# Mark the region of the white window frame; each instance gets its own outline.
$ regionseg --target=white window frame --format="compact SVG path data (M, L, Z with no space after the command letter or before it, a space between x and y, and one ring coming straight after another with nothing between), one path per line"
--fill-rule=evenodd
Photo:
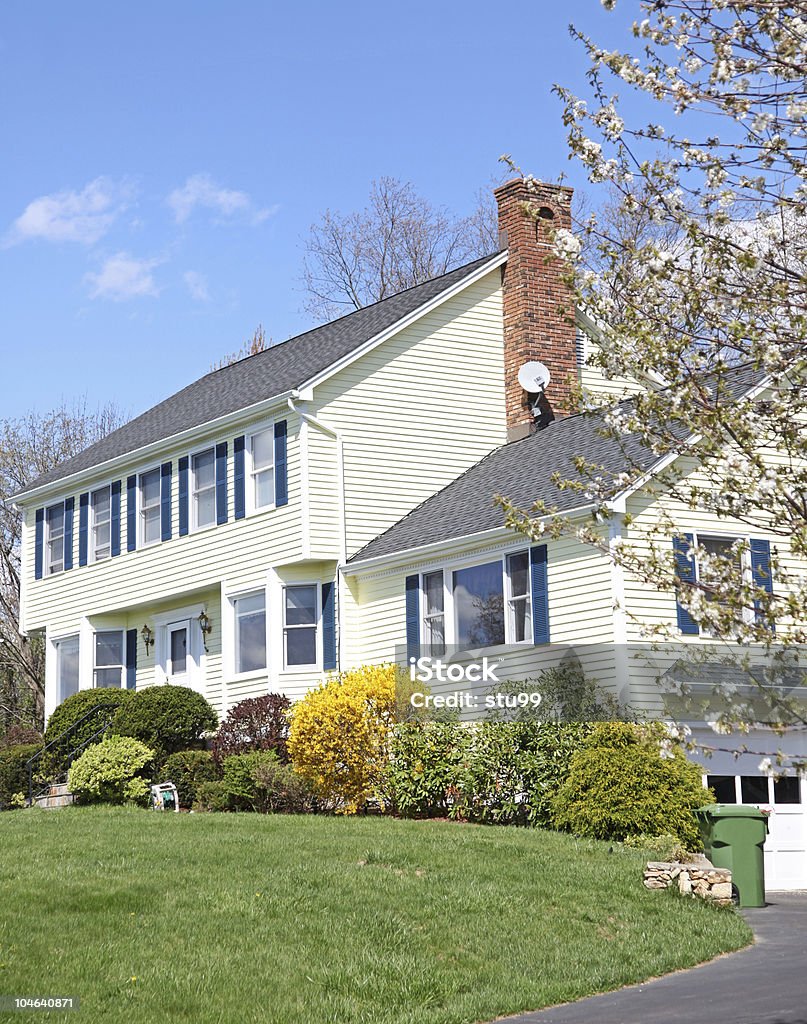
M421 572L419 582L420 614L420 621L421 643L424 647L429 646L426 639L428 624L432 619L442 618L443 624L444 647L448 645L448 599L447 595L446 570L442 568L437 568ZM442 581L443 608L441 613L429 613L426 587L425 585L426 577L440 573Z
M533 645L534 626L532 615L532 576L530 554L530 550L528 546L508 553L504 557L505 581L504 593L505 605L505 627L506 635L510 638L507 642L520 645ZM527 588L524 595L514 595L512 587L512 578L508 568L509 559L518 554L526 555L527 564L526 569ZM515 639L515 624L514 605L516 601L523 602L529 611L529 635L520 641Z
M276 467L274 453L274 431L275 421L271 420L256 425L247 435L245 446L245 476L246 510L248 515L260 514L276 509ZM273 495L273 499L270 504L258 506L256 502L256 475L263 470L255 470L253 451L255 436L269 432L272 445Z
M283 671L289 673L310 673L312 669L321 671L323 658L322 652L321 605L321 582L317 580L302 580L298 581L287 581L281 584L281 634ZM314 625L286 626L286 589L313 587L315 591L316 613ZM287 659L286 633L288 629L310 629L315 628L316 661L310 664L302 665L289 665Z
M216 466L216 445L208 445L189 454L188 463L188 490L189 512L189 524L190 532L198 532L213 528L217 525L217 489ZM197 516L195 497L197 490L195 486L195 477L194 460L198 457L209 453L213 454L213 482L212 486L213 496L213 517L210 523L199 525Z
M750 537L746 534L734 534L709 530L699 531L693 530L693 543L696 548L700 546L701 540L714 540L727 541L733 543L740 541L745 545L745 549L740 554L740 562L742 578L742 582L747 585L752 583L752 568L750 554ZM746 608L742 609L742 621L746 624L753 624L755 617L753 609ZM700 583L702 579L700 558L695 557L696 582ZM708 638L711 634L701 626L700 633Z
M65 571L64 569L66 550L66 533L65 529L66 513L66 503L64 499L60 502L54 502L45 508L44 517L44 570L44 576L57 575ZM62 555L61 562L52 562L50 552L51 544L55 538L52 536L48 512L60 506L62 507Z
M247 590L240 591L228 595L228 599L231 605L233 645L232 668L232 675L233 679L249 678L268 675L270 661L269 628L269 606L267 588L264 584ZM237 603L242 600L257 596L262 596L264 600L264 611L265 627L264 631L265 663L264 667L239 671L239 619Z
M92 655L92 685L93 689L104 688L114 689L114 687L98 687L96 683L97 672L120 668L120 689L126 689L126 638L124 629L117 627L108 628L97 628L93 630ZM101 666L97 665L97 635L119 633L121 644L121 662L117 664Z
M112 499L111 482L95 488L89 492L88 520L89 562L107 561L111 556L112 550ZM95 533L97 525L104 525L97 522L94 501L94 496L102 491L107 491L109 499L109 521L110 533L108 546L109 550L108 554L99 556Z
M136 498L137 524L137 548L152 547L160 543L162 534L161 510L162 488L161 468L159 464L141 471L137 475ZM142 487L143 477L155 472L157 473L159 482L157 507L159 514L159 521L160 527L157 538L147 542L145 538L145 509L143 504Z
M61 649L62 645L74 642L76 646L78 663L77 668L77 683L75 692L79 692L81 688L81 652L80 633L77 632L54 638L52 642L55 653L55 685L57 696L57 705L62 703L67 697L63 695L61 672L62 666L62 653Z
M464 556L425 566L419 571L420 615L420 629L423 636L425 598L424 577L438 571L443 571L445 630L445 642L447 648L456 647L458 642L457 612L453 591L453 573L460 570L500 561L503 581L505 632L504 644L495 646L533 646L533 634L522 641L513 640L514 631L509 610L510 583L507 562L510 555L526 552L528 560L528 595L532 617L533 611L532 607L530 546L522 544L489 552L479 552L473 556Z

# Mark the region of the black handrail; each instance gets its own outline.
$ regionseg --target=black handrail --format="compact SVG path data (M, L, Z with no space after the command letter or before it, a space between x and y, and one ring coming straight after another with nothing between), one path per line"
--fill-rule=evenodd
M73 724L38 751L26 762L28 789L28 803L31 804L33 800L33 767L35 762L44 756L46 752L73 733L91 717L96 717L103 711L110 711L114 713L108 717L108 721L87 740L68 752L66 768L69 768L76 754L109 729L115 712L120 705L116 702L102 702L95 705Z

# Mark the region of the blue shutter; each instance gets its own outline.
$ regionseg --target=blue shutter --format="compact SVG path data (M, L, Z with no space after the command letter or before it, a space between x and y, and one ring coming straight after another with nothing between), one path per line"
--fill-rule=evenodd
M111 486L111 520L110 524L111 528L111 557L120 556L121 546L121 480L115 480Z
M178 466L178 517L179 521L178 526L179 535L184 536L188 534L189 530L189 457L185 456L179 459Z
M245 438L243 435L235 438L234 444L234 515L236 520L244 518L246 513L245 504Z
M695 584L697 578L695 560L692 550L694 543L694 534L686 533L674 538L674 551L676 575L678 579L685 583ZM687 609L686 609L677 601L677 620L680 631L686 635L699 635L699 627Z
M750 539L750 548L753 585L769 594L773 594L773 586L770 559L770 541L763 539ZM757 622L764 622L758 602L755 602ZM765 623L771 631L775 633L775 623L770 620Z
M161 469L161 540L166 541L170 540L172 536L171 505L171 496L172 462L162 464Z
M274 423L275 488L275 503L277 507L286 505L288 501L287 458L287 423L285 419Z
M335 602L335 586L333 582L323 583L321 589L322 619L323 670L337 669L336 623Z
M86 566L88 562L88 543L89 509L89 493L86 492L79 495L79 566Z
M548 574L547 570L548 554L547 544L530 547L531 597L531 608L533 627L533 640L535 645L544 644L550 642L548 596Z
M127 478L127 551L131 552L135 550L137 545L137 507L136 503L137 477L133 475Z
M137 655L137 629L130 629L126 631L126 689L135 689L136 683Z
M71 496L65 500L64 507L64 570L67 571L73 568L73 549L74 517L75 499Z
M216 445L215 452L216 507L216 520L219 525L226 523L228 519L227 494L227 468L228 446L226 441Z
M42 579L43 575L44 528L44 508L36 509L35 518L35 579Z
M420 595L419 574L406 576L405 589L406 631L407 658L418 658L420 654Z

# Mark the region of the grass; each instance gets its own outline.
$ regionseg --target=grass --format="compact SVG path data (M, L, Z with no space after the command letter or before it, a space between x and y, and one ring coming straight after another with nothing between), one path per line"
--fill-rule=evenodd
M179 815L113 808L71 808L57 812L25 811L0 815L0 995L79 996L80 1013L26 1014L28 1019L146 1024L187 1021L196 1024L458 1024L536 1008L633 983L747 945L752 935L739 915L641 886L642 855L550 832L397 820L209 814Z

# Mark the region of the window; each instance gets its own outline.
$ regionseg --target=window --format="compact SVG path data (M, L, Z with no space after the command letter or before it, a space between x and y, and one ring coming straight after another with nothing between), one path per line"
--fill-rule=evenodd
M90 501L91 513L91 556L93 561L98 561L111 557L111 486L105 486L92 492Z
M95 632L94 643L93 685L97 688L118 688L122 686L124 662L124 644L123 633L120 629Z
M258 509L273 506L275 499L274 474L274 428L269 428L251 436L250 441L251 464L250 469L251 482L250 487L251 499L253 508Z
M140 475L139 483L140 491L140 541L143 546L161 541L161 513L160 500L161 496L160 479L160 470L158 468Z
M62 572L64 568L65 542L65 509L64 502L48 507L45 515L47 540L46 547L46 570L48 575Z
M215 450L211 448L193 456L191 461L192 475L192 528L197 529L214 524L216 520Z
M768 780L767 776L740 776L741 790L741 802L745 804L756 803L769 803L769 795Z
M705 550L708 555L724 559L732 563L737 579L741 580L743 568L740 553L733 550L735 539L727 537L698 536L698 545ZM702 583L708 586L710 582L710 575L699 564L698 569L698 576ZM712 578L715 583L719 583L722 573L717 573ZM707 599L714 600L714 596L705 591Z
M166 675L171 678L187 675L188 667L188 649L189 627L187 622L170 624L167 628L168 640L167 648Z
M707 775L707 787L713 789L717 803L737 803L736 795L735 776Z
M779 804L801 804L800 779L796 776L784 776L773 780L774 796L774 803Z
M287 667L306 666L315 666L317 662L317 632L318 614L316 584L284 587L284 633L285 663Z
M56 671L58 698L59 704L77 692L79 688L79 636L70 636L55 642L56 654Z
M431 655L438 656L445 654L444 576L442 570L425 574L423 578L423 597L424 603L423 626L423 642L425 650Z
M532 642L532 635L529 552L525 550L507 556L507 571L509 596L508 603L509 631L510 639L512 643Z
M453 583L457 643L461 648L493 646L505 643L505 626L502 561L497 561L453 571Z
M264 670L267 666L266 623L266 604L264 591L235 598L234 602L235 618L235 673L243 673Z

